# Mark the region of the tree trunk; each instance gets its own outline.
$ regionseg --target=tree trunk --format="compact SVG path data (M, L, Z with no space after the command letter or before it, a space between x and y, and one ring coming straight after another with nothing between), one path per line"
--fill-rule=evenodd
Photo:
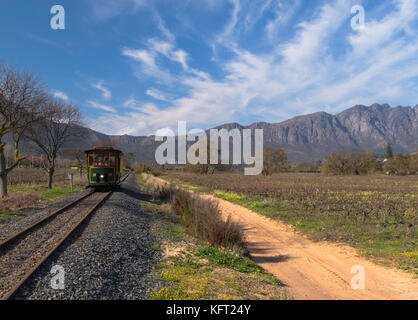
M6 174L2 174L0 178L0 190L1 198L7 197L8 196L7 189L7 176Z
M0 147L0 195L2 199L8 195L7 190L7 174L6 161L4 153L4 147Z
M50 167L48 170L48 181L47 188L50 189L52 188L52 184L54 171L54 167Z

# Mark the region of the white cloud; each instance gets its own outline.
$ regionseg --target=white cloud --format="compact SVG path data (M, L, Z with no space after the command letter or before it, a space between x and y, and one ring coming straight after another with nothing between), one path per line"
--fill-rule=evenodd
M160 15L156 12L154 12L155 17L157 21L157 26L159 30L160 30L162 34L168 41L172 42L175 40L175 36L169 31Z
M175 49L173 42L164 41L159 39L153 38L148 41L148 46L150 51L146 53L154 57L158 53L164 56L170 60L177 62L182 66L184 70L188 70L189 68L187 64L187 54L184 50L180 49Z
M158 100L169 102L173 100L173 98L169 95L158 90L153 88L146 90L146 94Z
M395 3L398 10L386 16L381 20L373 20L365 24L365 28L357 33L351 34L348 39L353 49L353 54L358 55L365 55L372 50L380 49L383 46L390 46L394 40L394 36L401 31L410 32L410 24L417 18L418 6L416 0L396 0ZM416 35L416 29L413 35Z
M418 35L412 31L411 25L417 22L416 0L395 0L396 10L378 19L366 18L366 28L360 32L351 30L341 38L341 30L350 25L351 7L357 1L337 0L320 8L308 19L297 25L296 33L291 40L276 46L269 52L256 54L235 45L224 45L233 52L233 57L220 65L225 73L223 78L215 80L201 70L183 67L183 73L176 75L179 82L188 88L188 92L179 98L169 99L161 92L151 88L146 93L157 99L170 102L169 107L163 108L154 104L141 106L129 114L115 118L113 127L118 128L125 122L135 134L153 133L162 128L176 129L178 120L186 120L191 127L206 127L253 116L269 122L278 122L294 115L324 110L334 113L352 105L394 101L408 97L411 101L418 98L418 93L412 80L418 78ZM165 57L175 61L172 54L178 50L173 42L151 39L146 50L125 49L125 54L139 61L150 69L161 70L155 57ZM230 21L220 39L232 38L240 21L242 7L240 1L234 1ZM332 47L336 37L345 44L336 56ZM135 128L136 123L142 124ZM182 61L179 55L177 61Z
M165 128L159 129L155 132L155 136L165 137L168 136L175 136L177 133L171 129L166 127Z
M157 64L157 58L162 56L171 61L176 62L181 65L184 71L196 72L193 70L189 70L189 67L187 63L188 55L184 50L175 48L175 37L166 26L160 15L155 10L154 15L157 22L157 27L161 32L164 39L154 38L149 39L146 44L147 48L145 49L140 49L124 48L122 51L122 55L129 57L139 62L141 67L141 71L149 77L156 79L160 82L171 82L177 79L177 77L167 70ZM144 77L142 73L136 72L138 78Z
M161 82L169 82L174 80L175 76L170 73L171 72L165 70L157 65L155 59L155 53L149 50L137 49L124 48L122 51L122 55L129 57L139 62L140 62L140 72L136 72L137 77L141 79L146 75L155 79Z
M134 97L130 97L130 98L126 100L123 104L124 107L136 107L138 103L138 102Z
M234 46L236 42L232 41L231 42L232 35L233 37L234 30L238 22L239 13L241 8L241 4L240 0L229 0L232 5L232 12L230 20L228 22L224 28L221 34L219 34L216 38L216 43L211 44L214 50L218 44L220 44L228 46Z
M96 82L91 84L92 87L97 89L101 91L102 93L102 97L107 100L111 98L112 94L111 94L110 90L104 87L104 80L100 80Z
M68 96L68 95L63 92L58 90L54 90L53 93L53 97L63 100L66 102L69 102L70 100Z
M149 52L145 50L137 50L125 48L122 52L123 55L130 57L138 61L139 61L149 68L156 68L155 59L154 55L153 55Z
M88 101L87 101L91 106L97 109L101 109L101 110L109 112L116 113L116 110L112 107L95 102L95 101L90 100Z

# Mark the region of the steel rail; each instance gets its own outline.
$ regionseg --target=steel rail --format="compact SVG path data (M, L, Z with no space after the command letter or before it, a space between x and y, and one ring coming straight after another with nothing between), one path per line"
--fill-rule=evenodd
M91 206L78 222L76 223L74 227L69 230L49 251L29 270L17 284L2 297L1 296L0 300L11 300L25 283L56 250L65 242L92 213L114 192L112 190L103 194L103 197L100 198L98 202ZM76 204L90 196L96 192L94 191L77 199L71 203L55 211L51 214L21 231L18 232L12 236L3 241L0 245L0 249L4 248L4 247L20 237L21 236L29 232L42 223L46 221L52 217L69 209ZM121 182L125 181L130 174L128 172L125 176L120 179L120 183Z
M49 219L69 209L86 198L92 195L96 191L92 191L84 195L68 204L63 207L56 210L51 213L45 217L23 229L13 234L2 241L0 241L0 249L4 248L7 245L12 242L17 238L30 231ZM130 173L127 173L127 174L119 180L122 182L128 177Z

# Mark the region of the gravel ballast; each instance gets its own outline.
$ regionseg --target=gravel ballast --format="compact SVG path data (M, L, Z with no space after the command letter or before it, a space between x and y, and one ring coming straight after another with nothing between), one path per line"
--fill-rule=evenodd
M160 259L160 253L152 248L154 239L150 232L151 224L151 219L149 215L141 211L140 202L141 195L136 180L135 175L131 174L123 184L121 190L114 192L106 201L43 265L31 278L17 294L16 299L147 299L148 290L158 285L157 280L153 280L150 274L153 268ZM65 289L53 289L51 285L51 279L55 276L49 272L56 265L62 266L65 272Z

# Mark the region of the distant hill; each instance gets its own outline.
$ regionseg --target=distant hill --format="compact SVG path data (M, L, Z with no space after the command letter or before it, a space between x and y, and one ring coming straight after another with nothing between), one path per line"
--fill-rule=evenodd
M362 150L371 150L382 155L385 151L386 143L390 143L394 152L410 153L415 152L418 145L418 105L412 108L400 106L393 108L388 105L374 104L368 107L360 104L335 115L322 112L299 116L279 123L258 122L247 126L243 126L237 123L224 124L217 127L226 129L237 128L241 129L248 128L262 128L264 132L264 145L285 148L290 162L297 162L319 160L331 152L338 152L355 148ZM154 141L155 136L106 135L87 128L78 128L84 130L86 138L76 145L80 148L87 148L96 143L110 139L124 152L132 152L138 161L153 160L155 148L161 143Z

